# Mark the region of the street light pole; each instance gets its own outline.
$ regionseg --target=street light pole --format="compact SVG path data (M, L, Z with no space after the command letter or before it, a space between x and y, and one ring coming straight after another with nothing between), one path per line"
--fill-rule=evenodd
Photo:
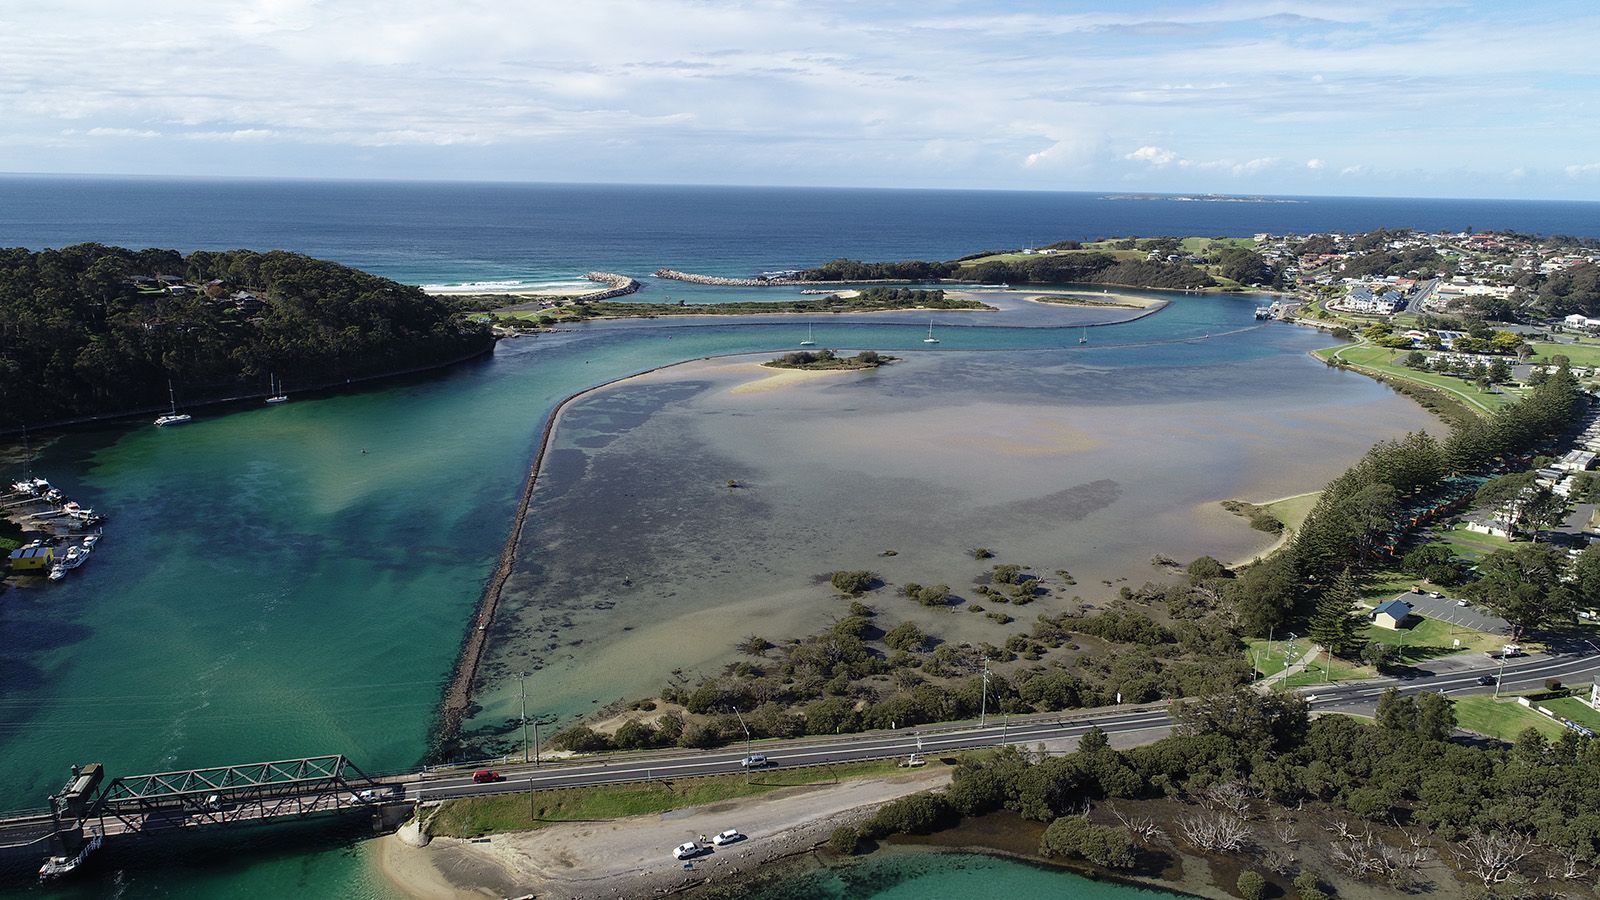
M747 757L750 753L752 740L751 733L747 725L743 719L742 714L736 706L730 704L735 712L746 735L747 753Z
M521 699L521 723L522 727L524 764L529 763L528 722L526 703L526 697L525 680L528 673L522 673L519 677L519 684Z
M989 681L989 670L986 661L982 674L981 688L980 717L980 728L986 727L986 712L987 688Z

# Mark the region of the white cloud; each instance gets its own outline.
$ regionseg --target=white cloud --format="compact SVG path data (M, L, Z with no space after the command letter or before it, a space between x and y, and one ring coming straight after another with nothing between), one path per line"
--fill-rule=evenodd
M131 171L207 163L217 171L262 174L255 166L379 177L416 165L442 176L898 184L1095 187L1130 174L1146 186L1200 191L1248 176L1259 191L1316 186L1337 170L1349 185L1393 182L1394 173L1427 170L1467 192L1523 167L1527 189L1556 190L1600 173L1600 166L1566 165L1600 143L1600 124L1583 115L1600 62L1586 45L1600 28L1600 9L1471 7L1439 0L1220 0L1199 4L1036 4L942 0L923 13L845 0L471 0L443 6L432 0L129 0L5 4L3 30L16 35L0 68L0 170ZM156 154L162 135L188 142L185 154ZM271 153L240 150L251 142L271 145ZM1019 35L1039 44L1018 51Z
M1122 157L1128 160L1147 163L1158 168L1164 168L1176 162L1182 165L1186 165L1187 161L1181 160L1176 152L1149 145L1142 146Z
M153 138L160 137L161 133L153 130L116 127L95 127L81 133L94 137L131 138ZM78 133L70 130L62 133L69 134Z

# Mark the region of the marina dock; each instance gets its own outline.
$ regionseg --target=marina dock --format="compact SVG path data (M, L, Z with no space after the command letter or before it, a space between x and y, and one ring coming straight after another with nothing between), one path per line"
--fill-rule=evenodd
M9 575L20 577L34 576L57 582L84 563L101 538L104 516L67 498L63 492L42 478L27 478L10 484L10 489L0 496L0 517L22 532L23 544L8 553Z

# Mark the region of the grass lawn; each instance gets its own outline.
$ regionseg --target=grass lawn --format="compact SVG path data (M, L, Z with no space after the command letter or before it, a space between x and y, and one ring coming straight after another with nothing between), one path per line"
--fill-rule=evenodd
M1457 554L1475 559L1498 550L1510 549L1515 546L1509 539L1467 530L1464 525L1457 525L1443 533L1443 542L1449 545Z
M1442 656L1465 651L1485 651L1502 647L1507 639L1502 635L1495 635L1458 626L1440 620L1423 617L1413 627L1397 630L1368 626L1364 635L1366 640L1388 644L1401 648L1401 660L1403 664L1413 664ZM1454 645L1458 639L1461 645Z
M1312 661L1308 668L1285 679L1276 686L1279 690L1285 690L1322 684L1365 679L1375 677L1377 672L1371 667L1322 654Z
M1506 741L1514 741L1521 732L1531 726L1549 738L1559 737L1566 729L1560 724L1510 699L1496 700L1488 696L1467 696L1455 699L1454 706L1458 724L1461 728Z
M1258 673L1264 678L1276 674L1309 648L1309 642L1302 638L1291 643L1280 639L1270 642L1258 638L1245 641L1247 658ZM1286 658L1286 654L1294 654L1293 658Z
M1571 361L1572 365L1583 367L1600 366L1600 344L1562 344L1542 342L1534 342L1532 346L1535 354L1531 361L1538 363L1548 363L1556 355L1566 355Z
M1384 348L1363 344L1355 344L1315 351L1322 359L1342 359L1353 367L1365 368L1396 378L1431 387L1449 394L1478 411L1486 412L1495 410L1520 398L1521 394L1508 390L1486 393L1478 390L1476 386L1459 378L1405 367L1396 361L1409 351Z
M1224 238L1194 237L1184 237L1179 244L1185 252L1191 253L1202 254L1212 249L1221 249L1229 247L1235 247L1247 249L1254 249L1257 245L1253 238Z
M1535 704L1547 708L1556 714L1596 731L1600 731L1600 714L1576 698L1568 697L1555 700L1546 701Z
M1400 594L1407 592L1415 585L1421 584L1427 586L1425 581L1395 570L1376 570L1361 584L1360 599L1371 607L1391 599Z
M992 262L1017 262L1034 259L1087 254L1092 253L1110 255L1120 260L1144 260L1147 255L1145 251L1131 250L1117 250L1098 248L1085 247L1079 250L1059 250L1049 254L1026 254L1018 252L995 254L961 262L962 267L969 267Z
M1320 490L1300 495L1280 499L1262 505L1291 531L1298 531L1320 497Z
M760 795L795 786L836 783L844 780L892 774L898 771L895 759L735 775L660 780L642 784L610 785L469 798L445 801L433 822L432 833L457 837L477 837L495 833L530 830L560 822L605 820L648 814ZM927 757L928 768L944 765L938 759Z

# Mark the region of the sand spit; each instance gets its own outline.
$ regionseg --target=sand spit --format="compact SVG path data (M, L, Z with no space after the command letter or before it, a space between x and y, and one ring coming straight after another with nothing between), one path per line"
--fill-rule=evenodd
M860 369L819 369L815 370L770 368L760 364L750 364L751 380L744 381L729 390L729 395L742 395L768 392L847 373L856 373L872 370Z
M653 896L698 885L730 882L776 860L808 852L825 841L836 826L863 818L885 802L914 792L945 786L951 770L940 768L891 776L793 788L751 798L620 820L559 824L530 832L500 835L477 841L436 837L426 848L411 848L392 835L381 838L376 861L383 876L407 896L427 900L535 895L550 895L588 900ZM673 846L733 828L749 838L696 860L690 870L671 856Z

